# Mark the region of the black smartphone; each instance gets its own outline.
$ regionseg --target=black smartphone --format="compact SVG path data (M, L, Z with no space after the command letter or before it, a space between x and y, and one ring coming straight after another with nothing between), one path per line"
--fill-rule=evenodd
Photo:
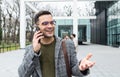
M38 27L36 27L36 31L39 31L41 29ZM39 44L40 42L40 38L38 42Z
M36 27L36 31L39 31L41 29L38 27Z

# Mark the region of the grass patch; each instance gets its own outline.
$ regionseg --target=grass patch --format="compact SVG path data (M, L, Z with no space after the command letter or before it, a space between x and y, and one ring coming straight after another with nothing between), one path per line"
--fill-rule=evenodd
M0 53L9 51L16 50L20 48L20 45L18 44L13 44L9 45L5 44L4 45L0 45Z
M0 47L0 53L6 52L14 50L20 49L20 47L19 43L10 43L12 42L8 43L1 42ZM27 41L26 44L26 46L32 43Z

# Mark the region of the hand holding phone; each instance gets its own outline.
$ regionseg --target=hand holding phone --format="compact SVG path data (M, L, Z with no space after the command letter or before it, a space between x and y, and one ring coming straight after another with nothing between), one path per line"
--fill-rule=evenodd
M40 48L41 48L40 39L44 38L43 33L41 32L39 27L36 27L36 32L34 33L33 40L33 48L34 52L39 52Z

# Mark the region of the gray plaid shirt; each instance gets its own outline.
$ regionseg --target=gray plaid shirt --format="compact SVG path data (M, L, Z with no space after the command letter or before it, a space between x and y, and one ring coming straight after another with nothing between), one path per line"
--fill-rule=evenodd
M35 77L42 77L41 71L40 68L39 55L40 57L41 53L38 54L34 53L32 45L30 45L26 47L26 50L23 61L18 70L19 76L20 77L32 77L30 76ZM62 39L58 37L54 37L56 38L55 55L55 71L56 77L68 77L67 74L66 69L66 65L64 59L64 55L62 49L62 44L61 46L62 40ZM72 70L72 75L74 76L83 77L83 73L81 72L80 71L78 67L79 64L77 60L76 55L74 44L71 40L66 40L68 41L65 41L68 54L69 62L71 63L69 63Z

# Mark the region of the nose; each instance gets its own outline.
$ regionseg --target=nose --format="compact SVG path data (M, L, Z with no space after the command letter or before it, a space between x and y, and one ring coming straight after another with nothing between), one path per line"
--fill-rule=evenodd
M49 27L54 27L54 25L50 23L46 26Z

